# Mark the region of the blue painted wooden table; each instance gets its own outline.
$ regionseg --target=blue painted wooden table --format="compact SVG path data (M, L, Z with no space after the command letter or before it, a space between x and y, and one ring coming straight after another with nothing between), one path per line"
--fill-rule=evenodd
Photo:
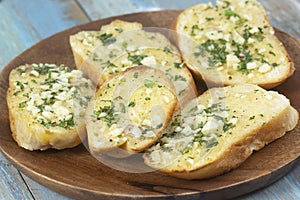
M124 14L138 12L171 9L183 9L194 4L209 1L205 0L121 0L0 0L0 71L11 60L16 56L39 41L62 30L94 20ZM70 198L61 195L48 189L32 180L14 167L0 152L0 200L27 199L54 199L65 200ZM273 26L282 30L288 33L294 37L300 39L300 0L287 0L283 1L273 0L261 0L260 2L264 5ZM255 192L238 198L242 200L259 199L275 199L279 200L284 199L292 200L300 199L300 164L292 171L275 183L265 188Z

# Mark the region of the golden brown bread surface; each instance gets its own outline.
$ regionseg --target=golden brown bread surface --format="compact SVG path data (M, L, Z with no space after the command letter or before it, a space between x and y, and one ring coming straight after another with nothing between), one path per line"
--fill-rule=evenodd
M89 147L93 155L97 155L98 153L107 154L117 157L124 156L143 151L157 140L167 127L173 115L173 112L178 102L175 94L174 87L165 74L161 71L156 69L143 66L131 68L105 82L98 90L90 102L87 111L86 118Z
M257 84L264 88L272 88L280 84L293 74L294 67L290 57L282 44L277 38L273 29L261 4L255 0L226 0L217 2L216 8L210 4L199 4L186 9L179 15L175 24L175 30L179 33L178 38L179 48L187 65L197 77L204 80L209 84L222 86L223 85L232 85L242 83L250 83Z
M220 88L214 88L210 89L193 101L190 102L177 117L173 118L168 132L162 136L155 145L149 148L144 156L146 164L161 171L180 178L189 179L199 179L208 178L222 174L237 167L249 157L254 150L258 150L275 140L294 128L298 121L298 112L291 106L287 98L273 91L267 91L257 86L248 84L237 85Z
M94 91L91 81L83 77L81 71L71 69L62 65L58 66L51 64L34 64L21 66L11 71L9 78L9 88L7 92L7 101L9 113L10 125L13 137L20 147L30 150L45 150L51 148L59 149L70 148L80 144L85 137L85 125L83 119L86 106Z

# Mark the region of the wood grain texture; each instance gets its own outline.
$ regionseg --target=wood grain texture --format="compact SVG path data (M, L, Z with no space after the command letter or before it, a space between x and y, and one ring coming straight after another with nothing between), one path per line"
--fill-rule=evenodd
M211 1L207 0L201 0L203 1L195 0L189 0L185 1L179 0L114 0L109 1L89 0L78 0L82 7L89 16L91 20L95 20L109 17L113 16L126 14L133 13L149 11L168 10L178 10L183 9L201 2L206 3Z
M27 176L23 174L22 173L22 177L29 189L31 193L35 200L68 200L69 198L62 195L52 190L50 190L46 187L34 181Z
M32 196L31 194L28 190L26 185L23 180L18 170L9 162L5 159L4 158L1 152L0 153L0 178L1 176L0 183L0 192L0 199L10 200L21 199L26 199L30 200L34 198ZM4 191L8 191L9 192L4 192Z
M85 11L92 20L95 20L107 17L124 14L131 13L147 11L167 10L178 9L183 9L198 3L206 3L211 2L215 4L216 0L189 0L185 1L179 0L118 0L109 1L88 0L77 0L81 5ZM260 0L266 10L272 25L290 34L299 39L300 39L300 16L299 12L300 8L300 1L296 0L287 0L283 1L273 0Z
M239 168L225 175L204 181L186 181L167 176L156 172L147 174L130 174L118 171L104 166L98 162L87 152L83 146L72 149L61 151L29 152L18 147L12 139L9 132L2 132L0 135L0 141L1 147L11 161L32 178L43 184L60 192L78 198L82 198L89 199L98 197L102 198L113 198L120 199L133 197L136 198L149 197L158 198L162 197L171 198L183 198L186 194L190 198L203 198L210 199L229 198L264 186L275 181L298 164L297 158L299 158L300 146L300 137L299 133L300 129L299 124L295 131L290 132L283 138L278 140L252 156ZM107 19L99 22L94 22L81 26L72 29L54 36L30 49L22 54L13 61L2 73L5 80L2 80L1 87L7 89L7 78L9 71L17 65L25 64L23 62L58 62L62 60L68 65L72 65L74 62L71 55L70 48L67 44L69 34L73 34L79 30L94 29L108 22L113 19ZM156 14L147 13L136 15L123 16L122 19L131 21L134 20L142 22L146 25L164 26L169 24L178 12L154 13ZM299 71L294 76L281 86L277 88L281 93L285 94L292 99L292 103L299 111L300 107L300 100L299 89L292 86L299 85L300 77ZM277 34L287 47L292 59L293 57L298 70L300 65L299 54L300 44L293 38L282 32L278 31ZM5 102L2 98L1 110L5 111L1 114L1 130L8 130L8 121L5 110ZM208 192L219 187L218 193ZM156 18L167 20L163 22L156 20ZM295 148L289 148L291 144ZM48 48L54 44L53 48Z
M0 26L4 28L0 28L0 37L5 39L0 39L0 69L16 56L23 51L39 41L53 34L76 25L84 23L88 21L88 19L80 9L74 0L47 0L39 1L29 0L25 1L21 0L5 0L0 3Z
M260 2L262 3L265 8L267 12L267 14L273 26L285 31L286 32L290 34L299 39L300 39L300 22L299 24L300 18L300 1L298 0L287 0L283 1L273 0L261 0Z

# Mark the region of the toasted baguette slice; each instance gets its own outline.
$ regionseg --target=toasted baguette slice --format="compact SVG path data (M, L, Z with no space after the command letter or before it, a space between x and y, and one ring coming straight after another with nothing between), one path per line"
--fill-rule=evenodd
M273 91L267 91L257 86L249 84L241 84L243 85L230 86L210 89L189 104L183 110L171 123L170 132L164 135L156 144L149 148L144 156L145 163L150 166L177 177L187 179L200 179L213 177L224 173L237 167L249 157L254 150L258 150L275 140L294 128L298 121L298 113L290 104L289 100L285 97Z
M131 154L143 151L157 140L168 126L177 103L177 100L172 83L169 80L160 70L142 66L131 68L105 82L98 90L90 102L87 111L86 121L87 127L89 148L94 155L106 153L111 156L120 157L127 156Z
M100 31L96 32L90 31L81 32L70 37L70 42L74 55L77 67L80 69L98 85L100 85L107 80L119 73L124 71L128 68L141 65L157 68L162 70L174 83L179 100L183 104L198 95L193 78L191 74L183 62L180 54L176 47L162 34L155 32L156 30L151 29L147 31L142 30L142 25L138 23L128 22L118 20L102 27Z
M80 69L84 61L87 60L94 51L99 45L106 44L110 43L110 38L114 38L112 36L116 35L124 31L142 30L142 26L140 23L132 22L127 22L120 20L116 20L107 25L101 26L101 30L95 31L82 31L74 35L70 36L69 40L72 50L74 56L75 62L77 68ZM108 36L111 34L111 37Z
M293 74L294 70L294 66L287 52L282 44L277 38L273 29L261 4L255 0L233 0L227 1L217 1L216 8L209 4L199 4L185 10L179 15L175 24L175 28L178 33L178 44L185 62L198 78L205 80L207 84L220 85L232 85L242 83L252 83L268 89L276 86L280 84Z
M81 139L84 139L86 132L83 117L89 100L92 96L94 91L91 81L83 77L82 72L78 70L73 70L62 65L58 66L51 64L33 64L21 66L11 71L9 78L9 88L7 92L7 101L9 113L10 125L13 137L20 147L30 150L45 150L51 148L58 149L71 148L81 143Z

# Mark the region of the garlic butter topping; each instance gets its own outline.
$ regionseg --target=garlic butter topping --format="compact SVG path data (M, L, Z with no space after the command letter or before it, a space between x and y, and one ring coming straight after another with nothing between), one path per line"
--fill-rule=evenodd
M199 44L196 48L194 54L195 58L206 58L205 62L208 69L213 69L217 68L220 71L225 70L232 71L232 70L240 72L246 75L255 73L262 74L270 72L286 62L284 52L275 46L276 40L268 39L274 35L274 29L269 25L267 20L261 19L256 19L255 13L260 11L260 5L256 2L243 0L236 4L224 0L222 1L218 1L215 7L208 5L201 10L193 10L194 13L202 13L201 16L194 16L195 19L185 25L184 29L189 32L190 36ZM250 7L253 11L251 12L247 11ZM203 18L205 15L205 21Z
M93 94L93 87L90 81L82 76L82 72L78 70L73 70L63 65L58 66L53 64L33 64L19 67L16 70L21 77L14 83L15 87L15 91L13 95L20 99L19 108L26 110L31 114L35 122L47 127L45 128L58 127L68 129L76 125L75 112L82 118L84 114L84 108L86 107L89 100Z

